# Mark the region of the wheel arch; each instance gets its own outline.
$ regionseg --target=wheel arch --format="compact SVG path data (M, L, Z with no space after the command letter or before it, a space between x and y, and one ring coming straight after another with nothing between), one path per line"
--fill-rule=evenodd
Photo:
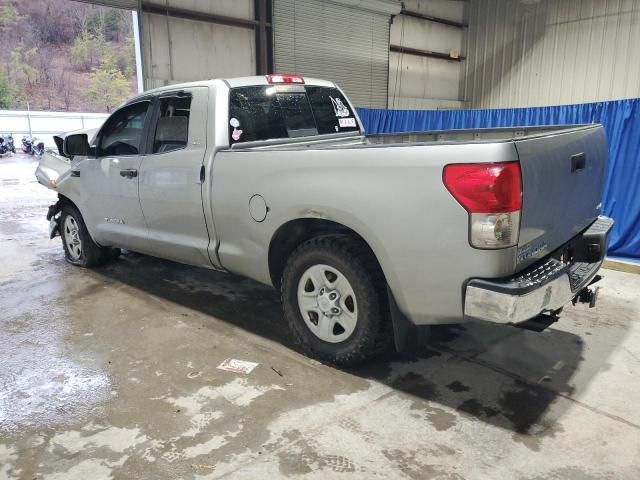
M56 212L56 213L60 212L65 205L68 205L73 207L79 212L82 217L89 234L92 239L97 245L102 246L101 244L96 241L94 233L90 227L86 222L86 218L84 213L80 207L79 203L75 201L67 195L58 192L58 202L53 206Z
M62 209L65 205L72 205L77 209L78 207L74 202L64 195L58 192L58 201L54 204L50 205L46 217L48 221L50 220L60 213Z
M78 210L82 216L79 206L71 199L67 196L61 193L58 193L58 201L53 205L49 209L47 216L48 220L62 211L63 207L67 206L71 206Z
M80 210L78 206L75 202L65 195L61 194L63 193L58 193L58 203L61 207L64 205L71 205L75 207L76 209Z
M280 226L273 234L268 248L268 264L270 277L273 285L278 290L281 286L282 274L287 260L291 254L299 245L312 238L325 235L340 234L351 235L364 245L370 252L384 276L384 271L373 249L367 240L354 229L341 223L332 220L317 218L298 218L287 222Z

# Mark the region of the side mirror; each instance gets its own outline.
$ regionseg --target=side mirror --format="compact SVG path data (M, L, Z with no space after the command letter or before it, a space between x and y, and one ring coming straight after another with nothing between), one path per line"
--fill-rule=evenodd
M63 147L63 151L64 155L68 157L77 156L87 156L89 152L88 134L74 134L67 136L64 140Z

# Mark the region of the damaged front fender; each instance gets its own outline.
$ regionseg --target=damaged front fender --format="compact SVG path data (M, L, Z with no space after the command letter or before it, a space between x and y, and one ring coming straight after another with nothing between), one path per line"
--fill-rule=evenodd
M35 174L37 181L42 185L57 192L59 184L71 175L71 166L74 162L74 158L65 156L63 150L64 139L69 135L81 133L86 133L92 142L94 139L97 129L94 128L78 130L54 136L54 140L59 150L47 149L40 160L37 168Z
M47 150L43 155L36 170L35 175L38 182L42 185L53 190L57 190L57 183L60 177L70 170L70 159L66 158L51 150Z

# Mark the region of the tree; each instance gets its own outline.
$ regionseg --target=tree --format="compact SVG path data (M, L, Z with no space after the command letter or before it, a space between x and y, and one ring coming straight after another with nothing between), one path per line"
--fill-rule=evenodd
M69 112L74 94L73 89L71 83L68 78L67 71L66 69L62 69L59 77L56 83L57 85L57 94L59 99L61 100L65 110Z
M2 72L0 72L0 109L9 109L14 107L15 103L15 94L14 89L12 85L6 75Z
M37 49L35 47L28 49L23 42L18 42L18 43L11 53L11 57L10 66L16 81L25 80L29 86L33 86L38 81L39 75L39 70L30 64L34 61L37 54Z
M90 86L84 92L85 98L100 107L104 108L108 113L115 106L122 102L128 96L129 90L129 84L126 78L117 67L112 56L107 56L100 67L94 70L90 75Z
M19 9L28 15L28 22L25 28L32 31L33 39L34 43L40 47L55 45L65 45L70 43L80 32L80 26L77 21L76 11L90 8L90 6L79 5L75 2L70 2L67 0L45 0L47 1L20 0Z
M76 64L88 70L97 64L99 59L105 55L108 44L101 34L96 35L91 33L87 30L83 30L79 36L74 39L74 42L71 48L71 56Z
M133 35L132 15L128 10L112 8L106 11L105 20L105 35L108 40L120 43L128 37Z
M6 5L0 5L0 30L5 30L10 28L14 26L21 21L23 17L19 13L16 8L13 4L8 4Z
M133 37L127 37L123 46L115 43L107 43L106 54L112 56L118 69L128 78L131 78L135 73L136 64L135 63L135 49Z

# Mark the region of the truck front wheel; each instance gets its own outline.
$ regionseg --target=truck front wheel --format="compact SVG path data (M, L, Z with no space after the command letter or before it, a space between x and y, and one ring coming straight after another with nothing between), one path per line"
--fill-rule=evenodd
M62 208L59 224L65 257L68 262L75 265L85 267L92 267L101 265L118 256L120 250L107 247L101 247L94 242L87 229L81 214L75 206L66 203Z
M349 366L360 364L374 357L391 344L392 336L387 316L388 309L383 275L370 250L358 240L347 235L329 235L311 239L298 247L289 258L284 270L282 282L282 300L285 318L296 341L306 354L334 364Z

